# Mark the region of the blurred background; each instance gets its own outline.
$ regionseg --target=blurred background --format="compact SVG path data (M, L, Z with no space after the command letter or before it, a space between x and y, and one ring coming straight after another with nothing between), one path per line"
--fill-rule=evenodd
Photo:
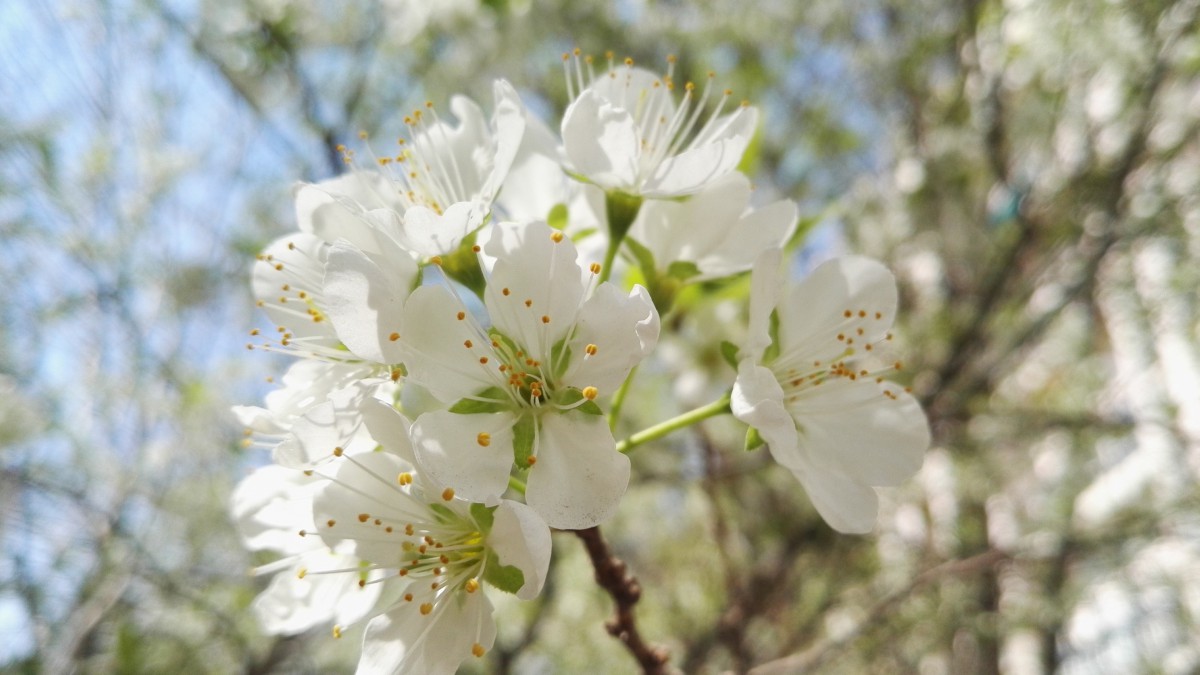
M288 361L243 347L256 316L247 274L256 251L294 226L290 192L295 181L329 178L343 168L334 146L364 131L387 138L401 134L404 111L463 92L490 108L491 79L506 77L553 127L566 102L560 55L575 46L660 68L670 53L693 79L708 70L764 112L752 160L759 190L796 199L810 233L800 266L847 250L884 258L901 280L903 380L927 408L936 439L919 476L885 493L875 536L838 536L818 519L792 477L761 452L742 453L740 428L721 419L637 451L632 490L605 534L646 588L638 612L644 637L669 649L683 672L1190 673L1200 669L1200 138L1200 8L1194 0L972 0L652 1L486 0L342 2L331 0L5 0L0 7L0 671L19 673L350 673L362 631L264 637L247 608L266 581L245 572L268 559L245 553L226 513L232 485L268 457L243 447L231 404L258 404ZM500 636L489 658L464 669L484 673L633 672L635 663L602 626L611 609L574 537L557 535L554 577L538 603L500 603ZM738 337L738 303L678 311L660 370L639 376L647 411L661 416L710 400L734 379L708 340L717 333Z

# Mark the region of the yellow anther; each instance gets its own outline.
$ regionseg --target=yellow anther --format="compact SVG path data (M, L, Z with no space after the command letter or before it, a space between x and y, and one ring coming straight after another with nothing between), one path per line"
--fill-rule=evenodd
M422 603L419 610L422 615L427 615L431 613L433 608L432 603Z
M467 580L465 584L465 590L469 593L474 593L479 589L480 585L478 581L474 578L472 578Z
M488 447L490 444L490 434L484 432L480 432L477 436L477 443L482 447Z
M547 315L543 315L541 318L542 324L546 324L550 323L550 317Z
M589 343L585 348L585 353L589 356L593 356L597 353L598 349L597 345Z
M307 567L300 567L297 573L297 579L304 579L307 574Z
M338 639L342 638L342 630L340 626L334 625L332 629L332 634L333 638Z
M456 315L457 320L461 321L465 319L465 312L461 311L459 311Z
M443 490L441 496L444 501L449 501L453 499L455 495L455 491L451 488L447 488Z
M485 655L486 649L482 645L478 643L474 643L472 647L472 653L475 657L479 658Z
M599 274L601 270L601 265L598 263L592 263L589 268L592 274Z
M595 399L598 395L598 389L593 386L586 386L582 391L583 396L590 401Z
M563 233L559 231L556 231L551 233L551 239L556 243L560 243L564 237Z
M327 527L333 528L336 524L336 520L334 519L329 519L326 521Z
M537 460L536 456L529 456L526 461L528 466L532 467L532 466L536 464Z
M357 517L360 523L364 523L371 518L368 513L360 513Z
M332 454L336 457L341 457L344 453L344 449L341 446L335 447Z
M400 334L397 332L392 332L388 337L389 341L395 342L396 341L400 339Z

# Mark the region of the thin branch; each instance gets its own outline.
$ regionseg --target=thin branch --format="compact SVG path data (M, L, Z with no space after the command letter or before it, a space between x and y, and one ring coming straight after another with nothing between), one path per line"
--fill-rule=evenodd
M606 624L606 630L621 641L639 664L646 675L665 675L673 671L668 664L669 655L665 649L647 644L641 636L636 623L634 607L641 597L641 586L628 570L627 565L613 554L598 527L573 531L584 544L594 568L596 581L613 599L616 605L614 615Z

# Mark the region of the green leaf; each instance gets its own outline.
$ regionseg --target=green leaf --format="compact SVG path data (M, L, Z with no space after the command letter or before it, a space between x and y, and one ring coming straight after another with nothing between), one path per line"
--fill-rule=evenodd
M766 444L756 428L750 427L747 431L745 439L744 448L747 451L752 451Z
M565 406L575 404L585 398L581 390L574 388L568 388L558 398L557 403ZM603 415L603 412L597 404L593 401L587 401L573 409L587 414L596 415Z
M515 594L525 585L524 573L518 567L509 565L501 565L498 557L494 552L489 551L484 578L486 582L502 591Z
M558 203L553 206L548 213L546 219L549 226L557 230L561 230L565 228L568 223L568 219L569 213L567 205L563 203Z
M450 408L449 412L457 414L473 414L501 412L509 409L509 401L504 392L499 387L491 387L477 394L478 398L488 400L478 400L474 398L463 398Z
M700 274L700 269L693 261L673 261L667 269L667 276L684 281L685 281Z
M778 311L776 310L770 314L769 329L769 335L771 339L771 343L764 351L762 359L762 363L770 363L779 355L780 351L779 339L778 335L779 329L779 322Z
M494 520L494 512L497 507L489 507L483 504L476 503L472 503L469 508L471 516L481 529L481 534L485 535L491 531Z
M720 344L720 353L724 360L735 370L738 368L738 358L739 348L730 341L724 340Z
M536 426L536 422L533 414L526 414L521 416L513 427L514 437L513 441L514 453L514 461L518 467L525 469L529 468L528 458L533 455Z

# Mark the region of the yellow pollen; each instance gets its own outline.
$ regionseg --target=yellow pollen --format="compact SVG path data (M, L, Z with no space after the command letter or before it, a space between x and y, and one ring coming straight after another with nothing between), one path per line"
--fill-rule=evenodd
M902 364L899 360L893 364L895 370L902 370Z
M391 533L393 532L393 528L392 526L389 526L385 527L385 532L390 534Z
M882 319L882 315L883 316L881 312L875 312L875 319L878 320Z
M365 523L369 518L370 520L370 515L366 513L361 513L357 516L360 523Z
M480 357L479 362L481 364L487 364L489 360L488 357L484 356L485 357Z
M422 603L419 610L422 615L427 615L431 613L433 608L432 603Z
M449 501L453 499L455 495L455 491L451 488L446 488L441 494L443 501Z
M407 472L400 472L397 477L397 482L401 485L407 485L412 483L413 477L411 473Z
M342 630L340 626L334 625L332 629L332 634L333 638L338 639L342 638Z
M551 239L556 243L560 243L563 239L563 235L561 231L556 231L551 234Z
M542 324L546 324L550 323L550 317L547 315L543 315L541 318Z
M484 432L480 432L477 436L477 443L482 447L488 447L490 444L490 434Z
M297 579L304 579L307 574L307 568L302 567L298 570L297 575Z
M464 346L469 349L473 347L473 342L469 339L464 341Z
M480 585L478 581L474 578L472 578L467 580L465 584L465 590L469 593L474 593L479 589Z
M406 535L411 536L414 534L414 526L411 524L406 524L405 530L406 534Z
M506 287L502 289L502 293L505 297L506 296L510 295L510 291L511 292L509 288Z
M481 251L481 247L479 245L475 245L471 248L474 253L478 253Z
M461 321L465 319L465 312L461 311L459 311L456 315L457 320Z
M410 593L406 593L403 597L404 597L405 601L410 602L413 600L414 596Z
M597 397L598 393L598 389L593 386L586 386L582 391L583 396L588 400L593 400Z
M533 302L532 299L526 299L524 303L527 308L531 307Z
M868 315L867 314L865 310L859 310L858 314L860 318L864 318Z
M482 645L478 643L474 643L472 647L472 654L478 658L482 657L486 653L486 649Z
M332 519L330 519L326 521L327 527L333 528L336 524L336 520Z
M589 268L592 274L599 274L601 270L601 265L598 263L592 263Z
M282 271L284 267L282 263L278 263L273 267L278 271Z
M301 529L303 530L299 530L298 535L301 537L306 537L308 533L306 532L308 531Z
M361 579L358 582L358 586L361 588L365 588L366 582L365 580Z
M339 446L334 448L333 453L334 457L339 457L343 456L344 452L343 448Z
M585 349L585 353L590 356L594 356L597 353L598 349L597 345L593 344L588 344Z
M850 318L853 314L851 310L848 309L843 312L843 316L846 318Z
M399 340L400 336L400 334L396 332L392 332L389 336L389 340L393 342Z

